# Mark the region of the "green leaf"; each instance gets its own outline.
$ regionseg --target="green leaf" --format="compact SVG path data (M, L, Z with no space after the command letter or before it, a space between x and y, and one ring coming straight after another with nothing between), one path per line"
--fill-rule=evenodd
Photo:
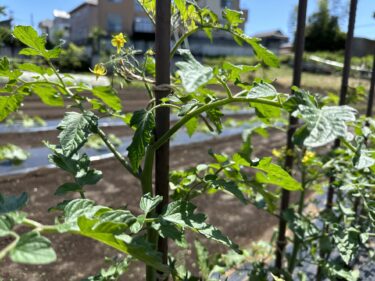
M187 130L187 134L190 136L188 137L192 137L197 129L199 125L199 123L198 118L194 117L192 118L186 123L185 122L185 126Z
M372 153L366 150L359 148L361 149L357 150L355 157L353 158L353 162L356 169L360 170L372 167L374 164L375 166L375 160L372 156Z
M82 186L76 183L66 183L58 187L55 193L55 195L59 196L64 195L67 193L72 192L78 192L82 191Z
M0 95L0 121L2 121L10 115L8 114L10 114L16 111L20 107L21 103L23 100L24 96L20 94L15 94L8 96L4 96Z
M4 58L0 58L0 77L7 77L9 80L9 82L15 81L16 79L22 75L22 72L18 70L11 70L9 61L7 57L2 57Z
M12 144L8 144L6 145L1 145L0 148L0 161L8 160L12 162L12 164L17 165L21 164L24 161L28 158L29 154L28 152L17 146Z
M338 230L337 228L334 234L333 238L336 244L338 250L344 262L348 265L349 265L351 261L355 258L358 253L359 248L361 243L360 240L360 233L355 228L351 227L347 229L345 228L341 228L341 226Z
M16 211L20 209L25 206L26 202L27 204L28 197L27 193L23 192L20 196L8 196L2 195L0 192L0 215Z
M35 232L31 232L21 235L20 239L17 243L15 247L10 252L10 257L13 262L27 264L46 264L54 262L56 259L56 254L51 246L51 242L46 238L42 236Z
M118 235L128 229L137 219L127 210L115 210L102 206L96 205L93 201L85 199L77 199L68 203L64 210L65 222L65 230L75 231L84 236L99 241L133 257L149 265L162 272L168 272L168 267L162 263L160 254L154 250L152 246L142 237L133 238L125 234Z
M239 26L240 24L244 23L245 19L243 16L243 12L241 11L232 10L227 8L225 8L222 13L223 13L223 18L227 20L229 26L233 28L235 28Z
M178 69L177 73L181 78L182 82L182 86L183 86L187 93L191 93L197 90L201 86L207 84L213 77L213 69L210 67L204 66L195 59L189 50L179 49L179 53L185 60L185 62L177 62L176 65Z
M92 228L95 232L105 233L121 234L136 222L136 218L130 211L126 210L114 210L108 211L100 215L95 219L94 218L95 223Z
M237 36L242 40L244 41L252 47L254 51L256 56L259 60L264 62L267 65L271 67L279 67L280 63L278 58L276 55L266 48L259 43L260 39L250 37L244 34L238 34Z
M247 96L247 98L258 98L271 97L275 97L277 94L277 92L274 86L268 83L263 82L261 83L255 83L255 84L248 93Z
M100 99L109 107L115 111L120 111L122 108L121 100L120 99L116 92L112 87L108 86L99 86L94 88L93 88L92 92L94 96L98 97Z
M46 50L45 48L46 40L46 36L39 36L37 32L33 27L29 26L16 26L13 31L14 38L16 38L29 48L25 48L18 53L29 56L41 56L47 59L57 58L60 53L60 49L56 48L51 50Z
M153 134L153 130L155 126L155 121L153 113L151 111L142 110L134 112L134 113L130 122L130 127L136 127L136 129L132 142L128 148L127 147L128 152L128 156L130 160L131 165L134 171L137 172L141 161L145 153L146 147L150 144Z
M247 202L247 201L243 194L240 190L237 185L234 181L227 181L223 179L215 179L208 182L212 183L211 184L213 188L218 189L222 189L227 191L232 194L236 197L244 204L248 203Z
M302 189L301 184L297 181L286 171L276 164L272 163L272 157L265 157L259 161L256 165L252 165L252 168L263 171L265 173L256 173L256 180L261 183L273 184L274 185L279 186L287 190L293 191Z
M92 169L81 169L76 175L76 182L80 185L82 186L87 185L94 185L98 183L102 178L102 172L98 170Z
M54 73L52 69L50 68L46 68L39 66L35 64L29 63L22 63L24 64L20 64L17 66L19 70L27 71L35 73L42 75L48 74L46 75L51 75Z
M5 215L1 216L0 217L0 237L4 237L9 235L14 225L14 221L8 216Z
M57 92L55 88L51 85L45 84L47 85L35 85L31 88L35 94L39 96L43 103L50 106L55 106L59 107L64 106L64 102L63 98L60 93Z
M218 229L213 226L206 223L206 216L201 213L195 213L196 206L189 202L178 200L180 201L175 201L169 204L164 212L160 216L162 220L172 223L179 227L184 228L188 228L194 231L198 232L208 238L219 242L237 251L238 251L238 246L234 243L227 237L221 233Z
M174 2L179 12L180 12L181 18L184 21L186 21L188 17L188 15L186 7L186 0L174 0Z
M58 126L58 128L61 132L58 137L60 141L61 146L64 152L68 156L70 156L77 152L86 142L89 135L97 128L98 124L98 118L91 112L86 111L83 113L69 112L65 114L63 119Z
M194 243L195 248L197 257L197 262L199 269L200 273L202 274L205 279L208 279L210 273L209 258L210 256L208 250L204 246L199 240L195 240Z
M225 116L224 115L221 111L220 109L215 107L216 108L212 108L207 111L206 112L207 117L215 126L218 133L221 133L222 129L223 125L222 127L221 117Z
M153 198L149 192L141 197L140 203L140 207L144 212L146 214L150 212L155 209L158 204L163 201L163 197L158 195L154 197Z
M230 81L234 82L238 80L241 80L241 75L252 71L256 71L262 65L258 64L254 66L246 65L235 65L225 61L223 64L223 70L224 70L229 73L227 78L229 82Z
M303 144L309 147L316 147L325 145L340 137L346 138L348 134L346 122L355 121L356 110L348 106L325 106L320 109L316 107L303 105L299 105L297 110L293 114L293 116L302 118L305 122L305 126L309 133L309 135L304 139Z

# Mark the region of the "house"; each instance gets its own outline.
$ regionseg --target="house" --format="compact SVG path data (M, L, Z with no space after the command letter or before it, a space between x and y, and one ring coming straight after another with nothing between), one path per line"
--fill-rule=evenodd
M50 30L50 34L49 34L51 42L56 43L58 43L61 39L66 41L69 40L70 32L70 14L65 11L55 9L53 12L54 17L52 26Z
M74 43L80 44L84 44L93 28L95 27L105 31L108 35L122 32L131 37L139 37L140 34L144 36L149 34L153 35L154 31L154 26L145 13L142 8L136 0L87 0L70 12L71 33L70 38Z
M261 42L263 46L276 53L279 53L281 48L287 44L289 40L288 36L284 35L282 31L278 30L274 30L272 31L254 34L253 36L258 38L261 39Z

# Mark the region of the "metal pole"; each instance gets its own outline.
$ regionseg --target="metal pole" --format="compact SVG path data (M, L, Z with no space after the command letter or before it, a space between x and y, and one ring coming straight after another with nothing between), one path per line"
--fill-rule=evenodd
M345 47L345 53L344 64L341 88L339 105L346 105L346 98L348 87L349 78L351 65L352 47L354 31L356 16L357 0L351 0L350 6L350 10L348 28ZM330 178L330 183L327 195L326 209L330 209L332 208L334 193L334 188L333 183L335 180L334 176ZM340 142L337 138L334 145L334 149L336 149L340 146Z
M307 0L299 0L298 12L297 27L295 43L294 71L293 74L293 85L299 87L301 83L302 68L305 39L306 12L307 10ZM278 234L278 238L276 248L276 260L275 265L277 269L282 269L282 263L285 247L287 243L286 238L286 222L282 216L283 212L289 207L289 200L290 194L288 190L283 190L282 195L280 209L279 230ZM298 120L291 115L289 118L289 126L287 134L287 150L285 164L285 169L289 172L291 172L293 168L294 157L293 153L294 149L294 145L292 139L294 133L298 124Z
M373 58L372 74L371 79L370 89L369 93L367 109L366 114L367 117L371 117L373 113L373 104L375 91L374 87L375 83L375 46L373 52L374 53Z
M171 17L171 0L156 0L156 22L155 41L156 63L156 84L155 91L156 103L160 104L162 98L167 97L170 93L170 59ZM155 170L155 194L163 196L163 201L158 207L156 211L158 214L168 204L169 200L169 142L167 142L156 151ZM166 107L156 108L156 117L155 140L157 141L165 132L169 130L170 124L170 110ZM162 254L163 263L167 264L168 256L168 241L159 237L158 242L158 249Z

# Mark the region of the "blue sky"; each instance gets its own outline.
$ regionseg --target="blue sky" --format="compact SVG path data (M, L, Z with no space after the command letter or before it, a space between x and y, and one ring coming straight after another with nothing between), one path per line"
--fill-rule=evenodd
M292 12L299 0L241 0L241 7L249 10L249 20L246 26L246 32L251 35L255 33L277 29L280 29L288 35L291 35L289 25ZM53 9L59 9L69 11L82 2L84 0L1 0L1 4L7 6L14 16L16 24L25 24L30 25L33 20L35 27L41 19L52 18L52 13ZM375 0L359 0L355 33L355 36L364 37L375 39L375 19L371 17L375 11ZM308 14L311 14L316 8L318 0L309 0ZM344 31L347 27L347 18L343 15L340 21ZM349 0L340 0L343 4Z

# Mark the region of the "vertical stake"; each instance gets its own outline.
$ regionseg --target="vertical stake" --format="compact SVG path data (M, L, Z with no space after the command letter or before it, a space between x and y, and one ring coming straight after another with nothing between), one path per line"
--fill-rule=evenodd
M307 7L307 0L299 0L298 11L297 27L295 43L295 55L294 60L293 81L293 85L299 87L301 83L301 79L305 36L306 15ZM280 207L280 212L279 227L278 238L276 248L276 260L275 265L277 269L282 269L283 258L285 247L287 243L286 238L286 222L282 216L283 212L289 207L289 202L290 192L283 189ZM290 115L289 120L289 126L287 134L287 144L285 164L285 169L291 173L293 168L294 156L294 146L292 138L298 124L298 120Z
M171 17L171 0L156 0L156 19L155 42L156 64L156 86L155 91L156 103L160 104L162 98L167 97L170 93L170 47L171 29L170 25ZM155 194L158 195L163 196L163 201L158 207L156 211L158 214L168 204L169 200L169 141L156 150L155 171ZM156 118L155 139L156 141L169 130L170 124L170 111L168 107L156 108ZM158 249L162 254L163 263L167 264L168 256L168 241L159 237L158 242Z
M351 0L350 5L350 10L348 28L345 47L345 53L344 64L340 94L340 98L339 105L346 105L346 99L348 87L349 78L351 65L352 47L354 31L356 15L357 4L357 0ZM335 177L330 177L330 183L327 195L326 209L331 209L333 204L334 190L334 185ZM340 145L340 140L336 139L333 149L337 149Z
M375 48L374 46L373 55L373 61L372 72L371 81L368 100L366 115L368 117L372 117L373 111L373 104L375 92L375 54Z

